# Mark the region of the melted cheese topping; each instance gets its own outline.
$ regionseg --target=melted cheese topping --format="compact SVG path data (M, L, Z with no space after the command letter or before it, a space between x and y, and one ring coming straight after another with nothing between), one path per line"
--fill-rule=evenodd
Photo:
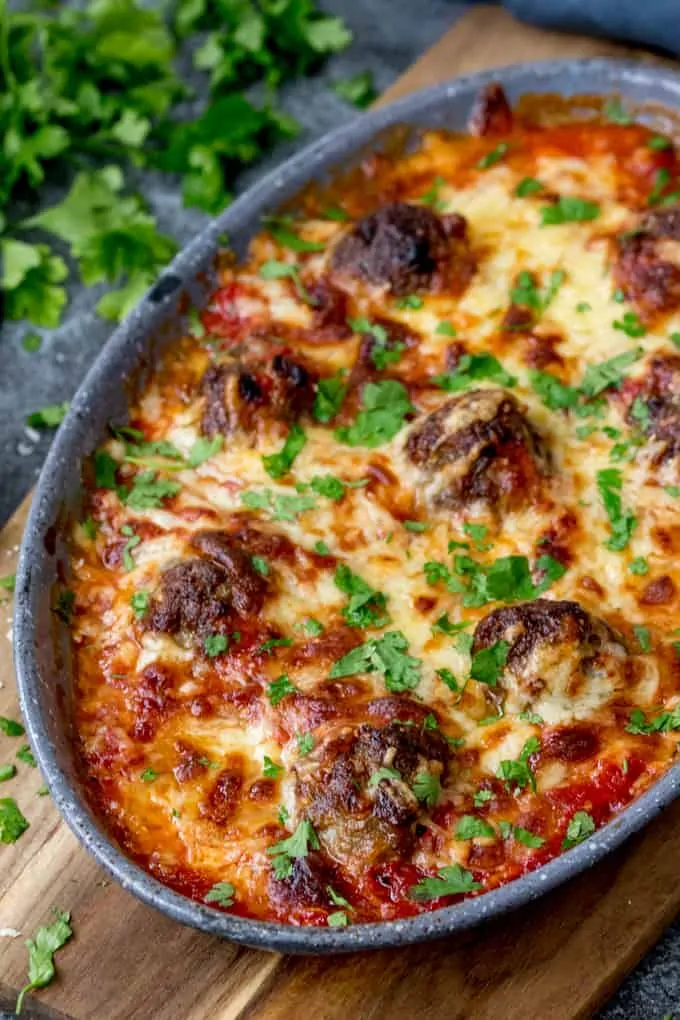
M412 886L450 864L463 866L483 892L560 853L580 810L598 827L641 791L673 761L676 739L671 728L647 734L625 729L636 707L650 720L680 703L672 635L678 624L680 526L676 490L660 481L648 443L612 451L634 437L621 393L643 380L653 356L673 353L669 336L680 328L680 316L667 313L645 323L644 337L631 337L620 325L633 306L618 302L612 277L613 236L633 226L650 190L655 167L640 159L649 135L642 127L571 125L539 129L517 122L506 155L484 170L477 163L498 140L427 134L417 152L394 161L378 156L333 196L353 221L394 198L417 203L435 184L438 213L463 215L477 269L461 295L421 292L409 308L382 289L346 280L348 318L400 322L417 341L381 372L371 366L355 381L361 341L355 332L320 332L305 296L317 279L333 276L330 252L352 224L325 218L317 198L307 197L302 218L288 228L324 250L295 253L268 231L254 239L246 262L223 270L222 286L202 316L207 336L185 338L167 354L129 418L145 442L171 442L179 456L136 462L125 433L108 441L102 451L118 465L115 488L90 486L90 522L74 528L72 557L78 736L96 806L131 855L169 884L200 900L219 881L233 885L233 910L252 916L323 925L336 910L297 886L280 895L267 849L291 834L304 818L295 769L305 751L317 760L343 727L375 722L366 706L388 693L383 672L362 672L332 689L327 680L333 664L353 646L398 631L421 666L417 687L391 696L418 702L451 744L451 765L435 804L424 804L408 854L347 868L321 847L349 922L402 916L451 901L413 899ZM434 481L413 464L404 445L421 418L451 398L432 379L452 367L450 348L465 354L493 353L515 380L511 389L549 453L551 471L542 496L495 519L486 510L432 509ZM535 562L545 548L566 568L544 597L573 600L613 627L630 650L628 670L584 669L558 654L541 663L542 683L531 696L510 674L495 687L470 679L470 643L460 639L500 603L466 606L457 585L428 581L425 563L444 564L451 574L459 544L480 567L514 555ZM302 415L306 443L283 478L271 478L262 458L280 451L289 427L264 417L251 432L235 431L195 469L186 464L202 434L205 400L199 382L209 365L262 329L286 342L322 378L341 372L350 389L343 410L330 424ZM234 621L227 645L211 655L196 636L155 631L144 622L166 569L197 555L190 538L204 530L236 530L244 524L286 539L294 555L264 555L268 592L260 613ZM364 382L390 378L403 382L416 411L392 439L373 448L343 443L335 429L355 420ZM590 367L638 348L639 356L585 417L546 405L531 381L537 367L576 388ZM356 630L341 615L349 600L333 580L341 564L386 597L387 625ZM519 273L530 272L542 295L558 273L554 296L527 330L502 328ZM637 521L625 549L610 549L611 526L597 485L598 472L615 467L622 475L621 501ZM559 194L597 203L600 213L591 220L542 226L542 212ZM136 476L146 471L176 488L142 508L124 499ZM494 837L456 838L461 818L472 815L494 827ZM314 493L311 481L329 474L345 484L341 501ZM258 268L271 259L295 268L307 291L289 276L263 279ZM503 779L504 763L524 760L532 779L518 786ZM273 703L269 685L284 674L298 692ZM528 176L540 180L543 189L518 198L517 185ZM278 497L308 500L308 509L276 510ZM659 578L672 595L661 602L648 595ZM593 746L585 757L567 750L580 739ZM458 634L436 626L445 613ZM244 494L260 494L260 505L244 504ZM498 385L481 378L478 389Z

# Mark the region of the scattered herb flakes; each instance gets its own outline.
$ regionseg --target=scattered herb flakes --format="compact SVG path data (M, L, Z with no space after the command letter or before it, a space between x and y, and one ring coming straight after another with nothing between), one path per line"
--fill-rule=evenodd
M472 874L458 865L452 865L439 869L436 876L423 879L412 887L410 891L411 898L420 901L427 901L451 895L461 895L476 891L481 888L481 884L474 881Z
M599 216L600 208L597 203L571 196L560 196L554 204L543 206L540 211L541 217L540 226L558 225L570 222L585 222L594 220Z
M338 222L345 222L350 219L349 214L342 208L335 206L326 207L321 211L320 215L325 219Z
M263 557L255 555L251 557L251 562L257 573L264 577L269 576L270 570L268 563Z
M491 790L484 788L475 792L473 799L474 806L479 808L493 799L494 795Z
M460 693L460 686L458 681L452 671L447 668L441 668L436 670L437 677L454 693Z
M57 951L65 945L73 935L70 913L55 909L56 920L50 925L38 928L33 939L28 939L26 943L29 955L28 982L21 990L17 999L15 1014L20 1014L26 994L33 990L46 987L54 979L56 972L54 961L54 957Z
M210 658L214 658L222 654L227 651L229 643L228 637L225 634L208 634L204 639L203 645L206 655Z
M575 409L579 401L580 394L578 389L563 382L551 374L543 371L534 370L529 373L529 377L532 387L545 405L551 410Z
M181 488L181 484L160 478L152 471L145 471L136 475L130 489L123 497L124 501L131 509L142 510L158 508L162 507L164 500L176 496Z
M95 484L98 488L113 490L117 489L117 485L116 474L119 466L116 460L105 450L96 450L93 456L93 461Z
M315 745L315 741L313 736L310 732L305 734L297 734L296 737L298 752L301 757L307 756L313 749Z
M270 654L275 648L282 647L290 647L293 643L292 639L288 638L270 638L258 647L257 652L260 654Z
M410 294L396 300L396 308L400 310L420 310L424 305L424 300L419 296L415 294Z
M276 260L271 260L260 265L259 274L264 280L283 279L291 279L298 295L303 302L310 305L314 305L315 301L307 290L302 282L300 274L300 270L297 265Z
M472 657L470 675L472 679L490 686L496 686L508 656L510 646L508 642L501 640L488 647L477 651Z
M135 562L131 551L141 543L141 537L135 534L133 528L129 525L124 525L121 529L121 533L128 539L123 547L122 552L123 567L128 572L132 571L135 567Z
M439 777L427 771L421 771L414 778L412 786L413 792L419 801L425 804L426 807L430 808L434 807L437 803L441 794L441 786Z
M403 523L404 528L409 532L418 534L423 533L428 530L429 525L425 522L413 520L405 520Z
M158 778L159 774L157 771L150 767L144 769L140 775L140 779L144 782L149 783L154 781Z
M217 435L211 438L202 437L197 440L190 449L187 459L187 463L190 468L196 468L200 466L215 455L222 449L224 441L223 436Z
M386 610L387 598L383 593L374 589L358 575L353 573L345 564L339 564L336 570L334 578L335 584L342 592L350 597L349 604L342 609L342 613L349 626L362 628L383 626L389 622L389 616Z
M306 857L310 849L318 850L320 845L315 831L310 820L304 819L298 825L294 833L289 837L267 848L267 854L272 857L272 866L275 878L281 880L289 877L292 873L294 859Z
M590 814L584 811L577 811L572 817L567 828L566 836L562 843L562 849L567 850L582 842L595 832L595 823Z
M529 764L529 758L540 749L540 740L536 737L530 737L525 743L520 754L516 760L504 760L500 762L496 775L505 782L506 787L509 791L514 787L515 791L529 787L536 793L536 781L535 776Z
M636 735L647 735L662 732L669 732L680 728L680 705L670 711L665 711L647 721L645 714L641 709L634 709L631 713L628 724L626 726L626 732Z
M23 725L19 722L3 716L0 716L0 730L5 736L16 737L23 736L25 732Z
M637 361L644 353L643 348L638 347L632 350L621 354L598 364L589 365L580 385L580 390L588 397L594 397L611 386L618 387L625 377L625 370Z
M529 848L539 848L546 842L543 838L520 826L514 825L506 821L499 821L499 831L502 839L507 840L511 838L516 841Z
M510 145L506 142L500 142L494 148L479 159L476 165L478 169L486 170L500 162L507 153Z
M643 576L649 573L649 565L647 560L644 556L640 556L633 559L628 565L629 572L635 575Z
M531 724L540 726L544 725L544 719L539 715L529 710L525 710L519 714L518 718L522 721L527 722Z
M408 654L408 641L401 631L392 631L353 649L334 664L329 675L330 680L363 673L380 672L384 674L386 689L391 693L398 693L415 688L420 681L421 661Z
M435 330L435 334L455 338L457 335L457 331L451 323L447 321L440 321Z
M468 388L478 381L484 379L494 382L501 386L512 387L516 385L517 379L505 370L499 360L493 355L485 353L462 355L453 371L433 376L433 383L447 392L457 392Z
M623 509L621 493L623 483L620 470L613 468L598 470L596 477L597 487L611 526L611 536L606 543L606 547L612 551L621 551L626 548L637 525L637 520L632 511Z
M59 426L64 419L70 407L70 402L62 402L54 405L48 405L28 415L26 419L26 424L31 427L40 429L45 428L54 428Z
M34 332L29 332L24 335L22 339L22 346L25 351L29 353L36 353L41 350L43 343L43 338L38 334Z
M324 251L325 245L322 243L305 239L301 237L288 226L287 221L281 218L272 217L265 221L268 229L271 234L278 243L292 251L298 253L316 253Z
M29 824L13 798L0 798L0 843L9 844L15 843L23 834L28 829Z
M375 448L391 440L401 429L405 423L406 416L414 410L403 384L395 380L385 380L375 383L369 382L364 387L362 395L362 408L352 425L335 429L335 438L351 446L364 446L368 448Z
M73 613L75 605L75 593L67 588L59 592L54 609L55 614L66 624L70 623Z
M666 137L658 134L650 137L647 142L647 146L652 150L661 151L669 149L673 147L672 141Z
M527 271L521 271L518 275L514 286L510 291L510 298L513 304L530 310L536 318L545 312L556 296L566 277L566 273L559 269L551 272L547 285L542 291L537 284L534 275Z
M628 336L632 338L640 338L646 336L647 331L645 326L641 321L637 313L629 311L624 313L621 320L615 320L613 323L613 328L623 332ZM639 353L638 358L642 352L642 349L638 348Z
M148 591L144 590L139 590L134 592L130 599L130 604L137 619L141 619L147 612L150 604L150 595Z
M331 555L330 549L325 541L321 540L317 540L314 545L314 549L317 554L325 557Z
M335 928L346 927L349 923L347 912L340 910L328 913L327 920L328 927Z
M4 782L10 780L15 776L17 771L15 766L12 764L6 764L4 765L0 765L0 782Z
M282 774L284 770L283 766L274 762L269 756L265 755L263 761L263 776L266 778L276 779Z
M15 591L16 581L16 574L6 575L0 578L0 590L3 590L12 593Z
M441 188L446 186L447 182L443 177L437 175L434 179L430 188L420 196L420 201L425 205L429 206L437 211L442 211L446 206L446 202L441 199L440 194Z
M640 649L645 654L651 651L652 646L649 628L641 625L634 625L633 630Z
M232 906L234 902L235 889L231 883L222 881L215 884L211 888L206 894L204 898L204 902L209 903L213 903L221 907L226 908Z
M332 87L340 98L360 109L365 109L376 99L378 94L374 82L372 70L366 70L351 77L334 82Z
M32 768L37 768L37 763L29 745L25 743L16 753L16 757L18 760Z
M327 423L337 415L343 403L347 390L347 386L340 375L319 379L312 412L315 419L322 423Z
M619 125L626 126L633 123L633 118L624 108L619 97L613 97L606 102L603 111L605 118L611 122Z
M274 454L263 456L262 460L265 470L274 480L278 480L288 474L295 460L306 444L307 440L306 434L298 423L294 423L291 427L282 449Z
M444 613L436 620L431 629L435 633L439 632L449 636L454 636L470 625L470 621L452 622L449 618L448 613Z
M652 190L647 199L647 204L651 206L659 204L662 200L664 192L671 179L670 171L665 166L656 171Z
M271 705L275 707L287 696L297 692L297 689L287 674L283 674L269 683L266 691L268 699Z
M309 484L311 489L316 493L321 496L337 501L341 500L344 496L345 492L345 483L340 479L330 474L325 476L315 476Z
M387 781L396 780L401 781L402 779L401 773L392 767L382 766L370 775L368 782L369 790L377 786L383 781Z
M488 822L474 815L464 815L459 821L455 831L455 838L459 840L471 840L477 838L491 838L495 837L495 830ZM489 793L489 798L484 799L490 799L491 795L490 791L480 791L480 793Z
M583 301L578 303L575 307L576 312L580 314L586 313L592 309L592 306L587 302Z
M526 197L530 195L535 194L543 190L543 185L538 179L530 177L526 177L516 185L514 194L518 197Z
M314 618L309 618L304 622L303 626L307 634L308 634L312 637L319 637L324 631L324 626L320 621Z

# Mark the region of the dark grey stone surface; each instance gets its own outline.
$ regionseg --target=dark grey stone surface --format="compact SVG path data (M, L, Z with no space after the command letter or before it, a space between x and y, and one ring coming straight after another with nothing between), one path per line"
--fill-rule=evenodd
M46 452L48 436L36 441L21 425L26 413L47 403L69 398L111 330L95 317L92 310L99 294L77 287L67 322L48 338L41 353L29 356L21 347L21 329L5 327L0 338L0 520L7 516L30 486ZM324 73L314 80L292 86L286 94L286 107L304 122L306 131L296 144L302 144L356 114L325 88L326 81L372 66L379 88L383 88L451 24L463 5L434 0L327 0L326 6L344 15L356 33L356 43L350 52L333 59ZM601 1015L601 1020L662 1018L680 1007L680 925L676 925L630 978ZM153 191L146 191L159 216L161 227L185 242L205 223L205 216L183 210L173 187L153 179ZM270 165L287 154L287 148L271 155ZM528 1001L525 1005L526 1017L537 1017Z

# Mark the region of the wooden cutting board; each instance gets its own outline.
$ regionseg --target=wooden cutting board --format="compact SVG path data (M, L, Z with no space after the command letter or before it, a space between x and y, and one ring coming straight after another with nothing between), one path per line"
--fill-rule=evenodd
M52 906L71 911L75 937L57 956L58 980L26 1004L24 1016L99 1020L286 1020L303 1014L318 1020L365 1020L382 1016L395 1020L456 1018L534 1020L588 1017L602 1004L680 910L677 861L680 857L680 801L610 859L540 902L467 935L414 948L330 959L296 958L243 949L182 927L141 904L109 880L79 846L47 797L36 795L42 781L36 771L20 764L18 777L0 786L0 796L14 796L30 821L30 828L14 846L0 846L0 929L19 929L23 938L0 937L0 1009L13 1007L17 989L24 984L28 958L22 940L49 920ZM471 10L388 91L382 102L460 73L524 60L631 53L610 43L540 31L522 26L505 13L489 6ZM18 717L10 648L10 600L0 606L0 715ZM28 505L26 501L0 536L0 576L12 573ZM21 741L0 735L0 764L11 760Z

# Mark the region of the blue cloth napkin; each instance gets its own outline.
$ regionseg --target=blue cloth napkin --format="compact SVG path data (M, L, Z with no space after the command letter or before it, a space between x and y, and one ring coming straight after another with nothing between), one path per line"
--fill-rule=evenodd
M519 19L541 27L605 37L649 46L680 55L680 0L503 0L503 4Z

